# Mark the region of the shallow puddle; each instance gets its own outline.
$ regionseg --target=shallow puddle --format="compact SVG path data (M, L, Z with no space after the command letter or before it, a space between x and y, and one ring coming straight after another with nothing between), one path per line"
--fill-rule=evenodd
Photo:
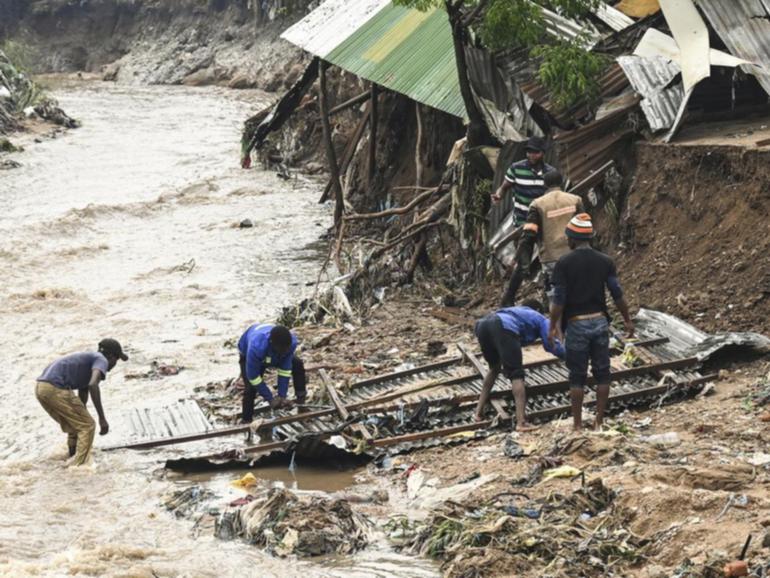
M250 473L259 481L257 488L261 489L278 487L291 490L323 492L332 493L348 489L355 484L355 475L362 470L339 471L312 467L300 467L292 471L284 466L273 466L262 468L224 472L191 474L173 474L168 476L169 480L184 484L203 484L208 488L220 493L232 487L231 483Z

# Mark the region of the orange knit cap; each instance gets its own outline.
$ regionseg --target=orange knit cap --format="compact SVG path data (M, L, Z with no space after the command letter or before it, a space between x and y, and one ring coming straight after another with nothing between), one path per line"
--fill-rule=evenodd
M593 238L594 233L590 214L584 213L580 213L573 217L568 224L565 231L567 237L578 240L589 240Z

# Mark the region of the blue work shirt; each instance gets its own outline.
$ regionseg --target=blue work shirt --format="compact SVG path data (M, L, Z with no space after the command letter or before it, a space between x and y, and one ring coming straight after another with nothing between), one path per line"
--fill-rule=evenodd
M557 340L555 349L551 347L548 337L550 326L549 320L543 315L529 307L521 306L502 308L494 313L500 319L504 329L518 335L521 345L529 345L541 339L544 349L548 352L562 359L566 356L563 345Z
M297 346L297 337L292 333L291 347L285 355L281 356L277 355L270 344L270 333L275 325L269 324L254 324L242 335L238 343L239 352L245 359L245 377L250 385L257 387L260 395L269 402L273 397L272 393L264 382L263 375L266 368L271 367L277 368L277 388L279 397L287 397L288 387L292 372L293 357Z

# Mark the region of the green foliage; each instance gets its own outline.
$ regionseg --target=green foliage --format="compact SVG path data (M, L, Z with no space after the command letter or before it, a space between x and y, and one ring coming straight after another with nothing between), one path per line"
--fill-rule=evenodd
M525 0L493 0L487 10L480 28L481 39L490 50L497 50L515 46L533 46L540 40L545 33L545 25L542 13L538 6Z
M394 4L410 8L414 8L421 11L426 11L432 8L444 5L444 0L393 0Z
M580 102L594 103L599 97L599 76L607 64L606 56L586 51L581 37L569 42L562 41L552 45L544 45L535 47L531 52L532 56L541 59L539 74L540 80L550 92L554 103L558 108L567 109Z
M556 12L565 17L570 19L584 16L596 8L599 4L601 0L541 0L540 4Z

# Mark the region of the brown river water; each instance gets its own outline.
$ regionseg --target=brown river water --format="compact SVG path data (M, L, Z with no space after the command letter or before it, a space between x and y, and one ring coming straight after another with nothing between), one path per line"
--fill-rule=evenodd
M238 354L226 344L252 322L273 319L280 308L309 295L321 259L313 245L330 221L329 209L318 205L319 183L299 176L287 182L259 170L243 171L238 167L240 123L266 98L260 92L172 87L126 87L107 84L64 82L55 91L65 111L83 122L83 127L42 143L29 143L25 152L13 156L24 166L0 174L0 556L1 576L173 576L178 577L261 576L437 576L435 565L393 553L381 541L353 557L315 562L275 559L242 542L222 542L209 535L193 538L191 521L177 519L160 507L160 496L200 481L221 495L220 505L240 494L228 484L244 472L221 473L196 480L166 475L162 468L164 457L213 448L206 444L144 452L97 450L122 440L119 426L97 440L93 467L65 468L65 437L33 397L35 379L53 358L69 352L92 349L103 336L120 339L131 359L111 372L101 391L107 419L118 426L121 414L131 409L163 405L191 396L193 387L235 375ZM303 481L301 468L295 473L273 471L260 474L289 488L313 490L345 487L353 478L335 476L326 488L315 473ZM153 360L185 367L178 375L157 380L125 379L125 374L146 371ZM248 217L258 226L247 230L233 226Z

